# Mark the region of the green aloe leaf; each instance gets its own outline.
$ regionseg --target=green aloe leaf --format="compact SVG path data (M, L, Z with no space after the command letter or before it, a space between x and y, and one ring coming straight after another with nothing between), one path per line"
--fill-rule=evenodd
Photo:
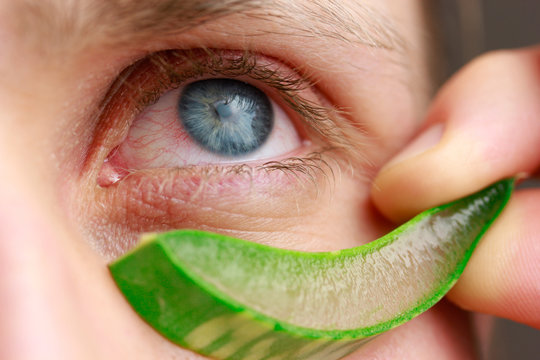
M514 180L503 180L473 195L424 212L385 236L363 246L334 252L312 253L280 249L220 235L194 230L185 230L147 235L135 249L110 265L111 274L128 301L142 318L168 339L184 347L216 359L239 360L318 359L331 360L340 358L355 350L371 337L403 323L425 311L442 298L458 279L479 240L506 204L513 189Z

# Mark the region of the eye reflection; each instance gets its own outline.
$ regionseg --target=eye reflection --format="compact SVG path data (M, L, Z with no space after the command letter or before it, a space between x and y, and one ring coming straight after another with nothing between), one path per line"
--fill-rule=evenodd
M179 116L186 131L199 145L217 154L228 156L236 156L248 154L259 148L267 139L273 127L273 112L271 103L265 94L260 90L244 82L231 79L210 79L194 82L185 87L180 97L178 106Z

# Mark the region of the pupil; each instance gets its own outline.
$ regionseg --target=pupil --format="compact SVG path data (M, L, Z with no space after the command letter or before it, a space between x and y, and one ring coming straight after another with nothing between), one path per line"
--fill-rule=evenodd
M217 105L214 105L216 110L217 115L221 118L227 118L231 117L232 113L232 110L230 105L222 103L217 103Z
M230 156L239 156L247 154L256 150L262 146L268 137L273 127L273 111L270 101L264 92L251 85L241 81L230 79L210 79L194 82L186 86L180 96L178 104L179 118L186 132L199 144L208 150L221 155Z

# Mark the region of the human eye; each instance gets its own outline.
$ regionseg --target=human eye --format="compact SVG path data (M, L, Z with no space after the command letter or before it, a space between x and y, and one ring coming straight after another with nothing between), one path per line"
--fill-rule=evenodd
M339 163L340 153L346 151L345 137L334 119L341 113L330 106L307 75L274 58L247 51L194 49L160 51L137 61L122 72L106 97L100 118L102 131L99 139L101 166L97 179L100 186L98 193L101 202L112 202L116 205L114 225L123 228L122 232L132 234L121 245L108 243L116 254L131 246L138 231L157 231L172 228L196 227L230 234L231 228L216 226L217 218L221 224L226 217L251 217L251 223L269 222L268 217L275 217L274 213L261 212L261 203L289 201L289 205L273 206L281 212L287 207L294 206L293 216L299 216L306 198L315 199L322 183L332 178ZM240 213L220 214L222 207L237 208L240 203ZM249 221L241 220L242 231L248 231Z
M134 118L124 139L107 158L100 179L101 185L108 185L137 170L156 168L167 168L221 164L263 163L292 156L303 146L308 146L309 141L300 135L290 110L286 111L277 89L268 84L269 80L284 83L276 69L270 70L267 63L265 70L259 65L242 62L239 69L238 58L228 58L222 66L226 69L216 70L214 66L207 70L217 74L206 74L201 68L198 74L177 84L170 79L183 69L175 69L162 83L167 90L160 90L155 96L156 100L148 105ZM250 74L256 65L259 72L266 71L266 78L257 80ZM175 52L176 61L181 56L191 60L190 68L194 67L192 56ZM236 67L238 74L219 74ZM159 59L164 61L172 55L160 54ZM198 59L200 68L206 59ZM220 55L213 53L214 60Z
M237 164L247 163L261 165L285 159L294 157L298 161L299 149L303 147L319 151L321 136L337 132L329 116L333 110L318 105L319 100L308 81L275 60L268 59L256 54L207 50L203 51L167 51L155 54L131 66L113 95L129 92L131 101L138 114L129 119L129 129L107 157L99 179L101 185L107 186L138 170L154 168L176 168L224 163ZM319 134L319 149L313 145L314 132Z

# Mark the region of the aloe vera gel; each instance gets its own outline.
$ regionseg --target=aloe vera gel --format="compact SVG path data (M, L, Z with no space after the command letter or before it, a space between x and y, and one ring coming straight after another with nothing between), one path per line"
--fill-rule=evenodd
M457 281L478 241L506 204L513 187L513 180L504 180L466 198L426 211L385 236L363 246L334 252L310 253L280 249L202 231L186 230L149 235L132 251L110 265L111 274L126 298L138 314L166 338L182 346L215 359L240 360L315 359L328 360L339 359L353 351L373 336L406 322L434 305Z

